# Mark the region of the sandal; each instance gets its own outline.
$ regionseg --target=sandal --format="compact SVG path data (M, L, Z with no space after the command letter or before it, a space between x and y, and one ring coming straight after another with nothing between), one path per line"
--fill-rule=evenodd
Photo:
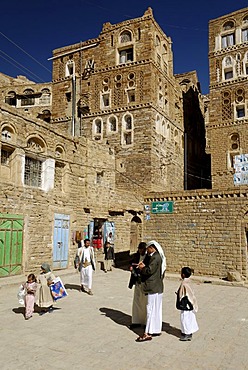
M147 334L142 335L144 336L139 336L136 340L136 342L141 342L148 341L152 340L152 336Z

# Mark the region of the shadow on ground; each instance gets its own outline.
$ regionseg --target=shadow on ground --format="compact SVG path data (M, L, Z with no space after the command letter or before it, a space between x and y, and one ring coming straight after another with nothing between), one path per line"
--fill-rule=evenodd
M80 285L72 284L64 284L65 288L68 290L74 290L81 291L81 287Z
M144 326L143 326L136 328L130 328L131 322L131 316L122 312L122 311L104 307L102 307L99 309L101 313L112 320L119 325L125 326L131 330L138 335L139 335L144 332ZM165 332L170 335L180 338L181 334L181 333L180 329L174 327L169 324L170 323L163 322L162 325L162 332Z

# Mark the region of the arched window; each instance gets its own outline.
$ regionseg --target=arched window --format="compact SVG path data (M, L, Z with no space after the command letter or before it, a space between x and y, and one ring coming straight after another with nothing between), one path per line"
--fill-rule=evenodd
M158 35L156 35L155 44L156 47L159 47L160 45L160 39Z
M227 165L229 169L233 169L234 166L235 156L240 154L240 138L238 133L232 133L229 138L229 147L227 161Z
M51 122L51 114L50 110L44 110L40 113L38 113L37 118L41 119L46 122L49 123Z
M33 152L38 153L44 152L46 148L44 143L43 140L37 137L30 137L27 142L27 146L28 150Z
M64 149L61 145L57 145L59 146L56 146L55 153L55 157L60 158L60 159L64 158Z
M42 94L39 100L39 104L42 105L50 105L50 94L51 96L49 89L42 89L41 92Z
M132 40L132 35L130 31L127 30L123 31L120 35L120 43L124 43L131 42Z
M244 17L243 21L242 34L242 42L247 42L248 40L248 16Z
M226 56L223 60L223 80L225 80L232 79L234 76L234 65L233 58L230 56Z
M120 64L121 64L134 61L134 51L132 41L133 41L131 32L127 30L126 30L122 32L119 37L119 43L122 44L129 44L125 46L123 45L117 50L118 54L117 55L118 59L117 63Z
M233 28L234 28L234 22L232 21L228 21L224 23L223 28L224 31L229 30Z
M35 103L34 91L31 89L26 89L25 91L24 89L23 96L21 98L21 106L25 106L34 105Z
M223 27L223 31L226 31L222 37L222 44L221 42L222 48L226 48L230 46L235 45L235 39L234 26L234 22L232 21L228 21L224 23ZM228 32L229 31L231 32Z
M129 113L128 113L124 115L122 122L122 145L131 145L133 142L133 118L131 114Z
M248 52L246 52L246 53L243 60L243 66L244 74L247 75L248 75Z
M160 118L158 114L156 117L156 132L159 133L160 133Z
M16 93L14 91L10 91L5 98L5 102L10 105L12 106L16 106Z
M93 139L97 141L102 140L103 136L103 122L101 118L96 118L93 122L92 132L93 136Z
M116 133L118 131L117 120L116 116L112 115L108 118L108 124L107 129L108 127L108 132L113 133L113 132Z

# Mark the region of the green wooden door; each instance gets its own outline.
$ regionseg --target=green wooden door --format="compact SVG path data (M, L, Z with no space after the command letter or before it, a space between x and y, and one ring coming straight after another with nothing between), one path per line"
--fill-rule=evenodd
M23 241L23 216L19 215L7 214L0 214L0 277L11 275L19 274L22 270L22 263Z

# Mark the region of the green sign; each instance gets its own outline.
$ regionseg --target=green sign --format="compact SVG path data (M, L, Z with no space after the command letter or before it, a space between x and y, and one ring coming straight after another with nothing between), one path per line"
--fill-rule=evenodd
M173 201L162 201L158 202L152 202L152 206L151 211L153 214L164 213L173 213Z

